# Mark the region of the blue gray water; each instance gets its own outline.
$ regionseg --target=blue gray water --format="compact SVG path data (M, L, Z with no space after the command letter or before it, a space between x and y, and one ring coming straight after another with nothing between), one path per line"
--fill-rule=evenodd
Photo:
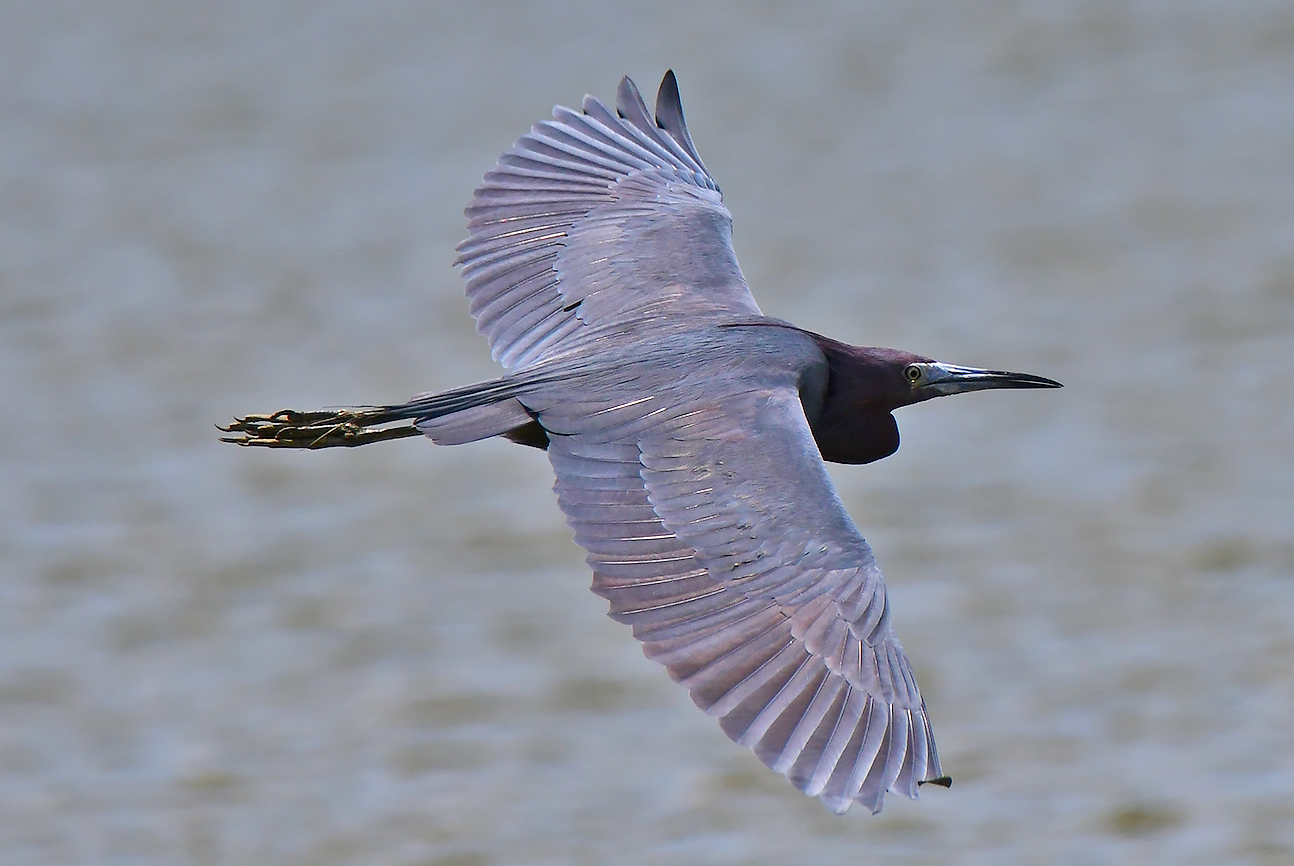
M1294 13L1289 2L673 4L332 2L111 3L3 3L0 25L0 863L7 864L1106 864L1294 863ZM417 439L334 453L255 452L217 444L213 425L242 412L394 400L495 375L450 263L469 192L500 151L555 103L610 95L625 72L649 90L668 66L677 70L694 137L735 213L737 253L765 311L852 342L898 346L953 362L1031 371L1064 381L1065 391L978 394L902 410L903 450L883 463L834 473L891 582L894 619L923 686L953 789L835 818L730 744L605 613L554 503L544 456L500 442L446 450Z

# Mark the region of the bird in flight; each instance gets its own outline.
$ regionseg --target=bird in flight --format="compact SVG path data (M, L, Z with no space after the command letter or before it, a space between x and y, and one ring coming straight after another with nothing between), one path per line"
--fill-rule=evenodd
M686 128L675 75L666 73L651 113L632 80L620 81L615 108L587 95L578 111L560 106L501 156L466 206L470 236L457 247L471 312L506 375L488 382L415 397L405 404L246 416L221 429L238 445L297 448L351 446L421 434L445 446L498 436L545 450L555 472L558 502L593 571L592 590L610 602L610 616L631 626L647 657L661 663L723 731L800 789L839 814L855 802L878 813L888 791L915 798L922 783L946 785L924 701L893 629L880 568L832 485L823 461L860 465L887 457L900 445L892 410L935 397L983 389L1061 387L1046 377L952 365L899 350L851 346L761 314L738 265L731 241L731 217Z

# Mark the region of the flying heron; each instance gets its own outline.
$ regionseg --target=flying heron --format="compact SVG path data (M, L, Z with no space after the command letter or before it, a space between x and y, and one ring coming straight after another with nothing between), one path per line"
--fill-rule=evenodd
M744 280L731 243L731 217L686 128L675 75L665 73L653 115L630 78L620 81L615 109L588 95L579 111L559 106L499 158L466 207L470 235L457 248L472 314L506 376L391 406L247 416L222 429L241 445L297 448L351 446L421 434L444 446L498 436L546 450L556 475L557 499L593 571L592 590L610 602L610 616L631 626L648 657L664 665L730 738L838 814L855 802L879 813L887 790L915 798L922 783L946 785L924 702L891 624L882 573L832 485L823 461L862 465L892 455L900 441L892 410L939 396L986 389L1061 387L1040 376L959 366L892 349L851 346L763 315Z

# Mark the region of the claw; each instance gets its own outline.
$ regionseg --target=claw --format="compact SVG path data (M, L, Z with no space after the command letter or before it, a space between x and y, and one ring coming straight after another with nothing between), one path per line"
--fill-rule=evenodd
M286 409L267 415L253 415L237 418L227 426L216 425L221 432L241 435L221 437L221 441L240 445L279 448L314 449L333 447L355 447L377 441L420 435L420 431L411 424L397 427L379 427L391 420L382 410L328 410L305 412Z

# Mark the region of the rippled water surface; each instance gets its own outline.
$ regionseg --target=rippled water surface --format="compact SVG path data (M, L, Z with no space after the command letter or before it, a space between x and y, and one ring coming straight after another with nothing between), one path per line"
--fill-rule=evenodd
M7 3L0 12L0 631L0 862L19 864L791 864L1283 864L1294 862L1294 192L1294 9L1287 2L691 4L425 4L395 3ZM734 213L741 264L766 312L856 343L896 345L951 361L1053 375L1065 391L980 394L902 410L905 448L881 464L835 471L840 490L888 573L895 623L919 674L954 788L889 802L883 815L832 816L729 742L605 612L553 500L544 455L493 441L449 451L417 439L339 453L254 452L217 444L213 425L242 412L392 400L495 375L449 264L472 186L508 143L557 103L612 94L622 73L651 89L666 67L677 69L693 134Z

